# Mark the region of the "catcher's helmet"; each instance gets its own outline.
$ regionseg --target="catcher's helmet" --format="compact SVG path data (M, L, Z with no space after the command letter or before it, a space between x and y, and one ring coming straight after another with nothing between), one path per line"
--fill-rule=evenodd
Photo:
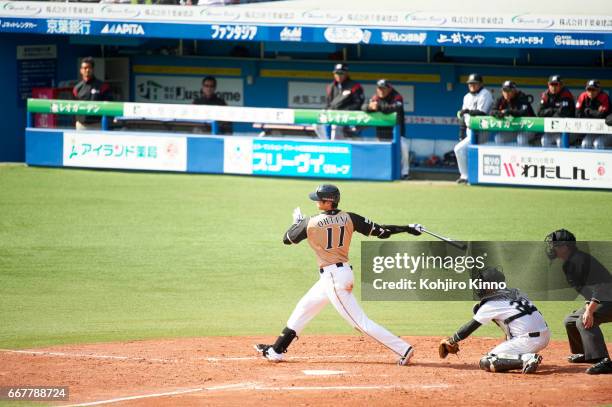
M556 74L555 75L551 75L548 80L548 84L559 84L563 82L562 78L560 75Z
M575 248L576 244L576 239L574 235L569 231L565 229L559 229L559 230L552 232L546 236L544 240L546 243L546 254L551 261L557 257L554 247L557 247L565 245L571 248Z
M338 204L340 200L340 193L339 189L335 186L330 184L324 184L317 187L316 191L309 194L309 198L314 201L330 201L336 204Z
M476 273L475 278L481 280L481 284L479 288L475 290L476 294L479 299L482 299L486 296L495 292L499 290L499 288L487 287L491 285L485 283L505 283L505 276L502 271L500 267L487 267L482 270L478 270Z
M476 73L471 73L473 74L470 74L466 82L468 84L477 83L481 83L483 82L483 78L480 74Z

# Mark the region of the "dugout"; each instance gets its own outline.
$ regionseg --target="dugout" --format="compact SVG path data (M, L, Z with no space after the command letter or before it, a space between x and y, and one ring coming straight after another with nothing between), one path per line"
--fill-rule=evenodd
M348 62L353 78L366 85L366 96L371 96L376 78L386 77L405 95L407 134L411 141L411 149L420 158L450 151L456 139L455 113L466 90L463 82L470 72L477 71L485 76L488 86L498 94L501 81L512 78L528 93L538 95L545 87L546 78L552 73L562 74L575 94L589 78L598 78L607 92L612 88L612 6L608 1L594 0L560 6L554 2L498 4L482 1L455 2L445 1L430 5L408 5L403 1L378 1L376 10L366 1L336 1L332 9L323 1L305 0L210 8L205 7L0 1L0 78L4 91L0 95L0 104L5 117L0 145L0 161L23 161L25 156L24 128L26 123L25 101L32 88L42 86L59 87L76 78L78 58L91 55L102 61L98 66L124 100L138 102L189 103L202 78L209 73L218 77L221 94L232 106L319 108L321 92L331 79L331 66L340 59ZM248 133L257 131L247 124L235 126L237 132Z

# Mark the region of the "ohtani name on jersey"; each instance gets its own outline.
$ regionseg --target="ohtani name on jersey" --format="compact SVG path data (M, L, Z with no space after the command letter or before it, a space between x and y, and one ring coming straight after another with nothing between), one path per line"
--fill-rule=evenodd
M325 217L318 221L317 223L317 227L323 227L328 225L337 224L342 226L347 224L350 218L348 214L344 214L340 215L328 217Z

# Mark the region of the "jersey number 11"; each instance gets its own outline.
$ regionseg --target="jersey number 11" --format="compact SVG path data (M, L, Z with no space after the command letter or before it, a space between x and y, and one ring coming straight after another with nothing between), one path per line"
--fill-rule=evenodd
M327 230L327 245L326 249L328 250L333 248L333 227L329 227L325 230ZM342 247L344 242L345 226L340 226L340 231L339 242L337 247Z

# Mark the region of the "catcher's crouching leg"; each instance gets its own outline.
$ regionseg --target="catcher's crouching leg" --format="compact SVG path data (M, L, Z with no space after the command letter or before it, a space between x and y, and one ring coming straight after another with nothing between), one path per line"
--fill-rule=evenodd
M486 371L493 372L502 372L519 369L523 369L523 361L520 356L516 357L505 355L502 358L501 355L491 355L489 354L482 357L479 364L481 369Z

